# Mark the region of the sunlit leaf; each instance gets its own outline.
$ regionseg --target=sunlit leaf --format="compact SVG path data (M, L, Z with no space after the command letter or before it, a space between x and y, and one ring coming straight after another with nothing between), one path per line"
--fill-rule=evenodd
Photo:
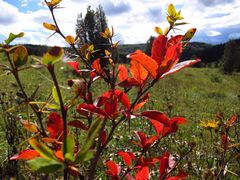
M35 159L28 161L28 163L32 170L33 170L43 173L52 173L57 171L58 170L63 169L64 165L64 164L58 161L52 159L36 158Z
M120 81L121 82L127 79L128 77L128 71L126 67L124 65L120 64L118 67L118 77Z
M143 84L146 79L148 76L148 72L138 61L132 60L130 63L130 71L134 78L141 84Z
M166 53L167 47L167 37L163 35L159 35L158 37L154 39L152 46L151 55L152 58L157 61L158 64L161 64L163 60Z
M58 95L56 87L54 86L52 89L52 94L54 101L58 104L60 104L60 100ZM61 91L60 90L61 94L61 97L64 103L64 98Z
M18 159L25 160L30 160L40 156L40 155L36 150L30 149L26 149L28 150L24 150L17 154L11 157L10 160L20 160Z
M24 35L24 33L22 32L18 34L16 34L10 33L8 39L6 40L5 41L6 44L10 44L14 39L23 37Z
M173 4L170 4L168 7L168 12L169 16L175 17L177 14L176 10Z
M197 29L196 28L192 28L188 30L183 37L182 41L190 41L193 37Z
M134 52L135 53L130 54L129 58L132 60L136 61L142 65L150 74L154 79L157 75L157 71L158 65L156 61L142 52L143 51L138 50Z
M57 62L63 58L64 54L64 49L60 47L55 46L53 47L46 53L44 55L42 60L43 64L47 65L56 63Z
M48 22L44 22L43 25L46 29L54 31L58 30L57 29L57 27L55 25L47 23Z
M65 41L71 45L74 44L75 40L73 36L69 35L67 37L66 35Z
M157 34L162 35L163 33L162 29L159 27L155 27L154 30Z
M201 61L200 59L195 59L197 60L190 60L182 62L181 62L177 64L169 71L163 74L161 77L162 78L166 76L174 73L180 71L180 70L192 65Z

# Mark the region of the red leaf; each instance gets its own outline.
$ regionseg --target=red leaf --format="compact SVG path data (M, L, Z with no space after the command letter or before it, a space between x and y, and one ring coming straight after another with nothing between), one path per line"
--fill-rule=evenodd
M26 150L24 150L17 154L11 157L10 160L17 160L21 159L22 160L30 160L40 156L40 155L36 150L28 149Z
M180 43L178 43L174 45L169 47L167 50L166 54L164 59L159 66L158 73L162 75L163 74L167 72L172 69L172 68L179 60L179 58L182 52L182 44Z
M92 68L93 70L94 71L90 72L90 77L92 81L93 81L99 78L101 76L99 76L102 72L101 66L100 63L100 59L99 58L95 60L94 60L92 64Z
M159 64L161 64L164 58L166 53L167 37L163 35L162 35L158 36L158 37L154 39L152 47L151 57Z
M183 37L183 35L179 35L171 37L171 39L169 39L167 44L168 48L170 46L172 46L180 42L181 42L181 41Z
M140 84L142 85L146 79L148 75L148 71L138 62L134 60L133 59L130 63L130 71L133 76L139 83Z
M71 126L84 130L88 130L88 127L80 121L78 120L75 120L71 121L67 124L70 126Z
M64 136L63 135L63 121L60 116L56 112L52 112L49 116L47 125L49 134L50 136L50 138L57 139L60 141L63 141Z
M156 78L157 74L158 65L156 61L142 52L143 51L138 50L134 52L135 53L130 54L130 59L136 61L142 65L150 74L153 78Z
M72 67L78 74L81 74L81 72L80 72L78 67L79 63L75 61L67 61L66 63Z
M59 150L55 152L55 155L59 160L64 161L64 157L62 151L63 150Z
M148 180L149 172L149 168L147 167L143 167L139 169L136 174L136 180Z
M163 124L156 120L150 119L150 121L154 127L157 134L158 138L162 135L164 127Z
M190 60L182 62L181 62L177 64L170 70L162 75L160 78L162 78L169 75L179 71L182 69L192 65L196 63L202 61L199 59L195 59L197 60Z
M137 87L142 85L135 79L133 78L128 78L118 84L120 87L126 88L130 88L134 86L138 86Z
M127 68L123 65L120 64L118 67L118 77L120 81L121 82L127 79L128 77L128 72Z
M110 160L105 163L108 168L107 172L106 170L106 174L107 174L113 177L118 177L118 176L120 172L120 167L114 162Z
M83 110L88 111L94 113L95 113L102 116L107 117L108 115L105 111L100 108L95 106L92 104L90 104L82 103L79 108L79 105L77 109L79 111L85 111Z
M187 122L187 120L185 118L181 117L174 117L169 121L176 122L178 124L186 124Z
M101 95L101 96L97 104L99 105L97 106L100 106L104 104L107 100L113 96L117 97L120 102L128 109L130 108L130 101L127 95L125 94L127 93L125 93L120 90L116 89L117 90L112 91L114 90L109 90L109 91Z
M167 152L165 152L160 159L160 166L159 170L160 174L160 177L162 177L169 167L169 158L170 154Z
M157 120L158 121L162 123L163 123L163 124L168 126L169 124L169 120L167 116L163 113L159 111L153 110L151 111L146 111L140 114L142 114L142 115L151 119Z
M114 91L118 98L121 103L128 109L130 109L130 102L129 98L126 93L125 93L120 90L116 90Z
M100 140L102 145L106 142L107 138L107 132L105 130L101 132L100 136Z
M181 180L187 178L187 173L183 172L179 172L178 175L177 175L173 177L168 178L165 180Z
M119 154L123 159L123 160L127 167L128 165L128 168L131 164L131 160L135 160L136 158L134 154L130 152L125 152L122 151L118 152L118 156Z
M132 110L132 112L133 112L141 108L147 101L149 97L149 93L148 93L146 94L145 94L143 98L141 98L137 104L136 104Z
M99 74L100 74L102 70L101 67L100 62L100 58L99 58L95 60L94 60L92 64L92 68Z
M226 125L228 127L233 125L238 119L238 115L236 114L233 115L227 120Z
M105 111L109 116L113 117L118 114L118 106L117 99L114 95L114 97L111 98L113 99L107 99L107 101L105 103Z

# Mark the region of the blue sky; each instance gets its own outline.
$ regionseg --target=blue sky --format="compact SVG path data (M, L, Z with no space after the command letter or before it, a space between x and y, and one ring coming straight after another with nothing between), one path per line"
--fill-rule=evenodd
M87 5L90 5L94 8L101 4L106 13L109 25L114 27L116 34L117 32L116 40L121 40L121 43L145 43L150 36L151 35L156 35L153 29L156 25L163 28L167 27L165 18L168 4L173 3L177 8L182 10L182 13L189 25L183 26L182 31L176 32L183 35L185 31L192 27L196 27L198 30L193 41L207 42L208 43L217 44L225 42L231 39L240 38L240 20L239 16L240 6L240 0L173 0L169 1L165 0L93 0L62 0L61 5L63 8L56 11L56 16L58 20L60 27L65 34L75 36L75 27L77 15L82 12L85 13ZM42 0L0 0L0 41L5 40L10 32L17 33L22 31L25 32L25 37L17 42L22 43L43 44L52 45L58 45L63 46L67 44L58 35L48 38L52 33L42 27L42 22L52 22L50 14L47 8L44 4Z

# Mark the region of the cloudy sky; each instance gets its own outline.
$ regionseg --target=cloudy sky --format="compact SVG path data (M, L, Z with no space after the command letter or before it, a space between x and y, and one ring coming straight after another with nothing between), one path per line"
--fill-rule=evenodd
M88 5L91 5L94 10L100 3L102 5L107 17L109 26L113 26L117 35L115 40L121 40L121 43L129 44L130 43L145 43L150 36L151 35L156 35L153 29L157 26L164 28L167 26L165 18L168 4L173 3L177 9L181 9L186 22L191 23L182 27L178 33L183 34L188 29L195 26L198 30L193 41L207 42L208 43L216 44L224 42L230 39L240 38L240 17L239 19L240 4L240 0L164 0L62 0L61 5L64 8L56 10L56 16L60 27L65 34L75 36L75 27L77 15L82 12L84 14ZM25 32L25 37L18 42L25 43L55 45L63 46L67 44L57 35L50 38L48 38L51 32L43 28L42 23L45 22L53 23L49 12L47 8L42 2L42 0L0 0L0 42L7 38L8 34L11 32L16 33Z

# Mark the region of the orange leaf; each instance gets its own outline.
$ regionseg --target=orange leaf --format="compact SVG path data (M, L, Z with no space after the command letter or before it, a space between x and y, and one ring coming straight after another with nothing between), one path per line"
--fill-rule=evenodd
M141 84L143 84L146 79L148 75L148 71L138 62L134 60L133 59L130 63L130 71L134 78Z
M28 149L26 150L24 150L20 152L21 153L15 155L10 158L10 160L16 160L20 159L25 160L30 160L36 158L34 157L39 157L40 155L36 150Z
M25 120L22 120L20 121L24 127L27 131L35 133L35 132L39 132L39 130L37 126L35 124Z
M159 35L158 37L154 39L152 47L151 57L155 60L156 60L158 64L162 64L161 63L163 60L166 53L167 37L163 35Z
M127 79L128 77L128 72L127 68L123 65L120 64L118 67L118 77L121 82Z
M235 115L232 115L230 119L229 118L227 122L226 123L227 128L228 127L233 125L237 120L238 119L238 115L237 114L233 114Z
M142 52L143 51L138 50L136 51L130 55L130 59L138 62L148 71L153 78L156 78L157 74L158 65L156 61Z
M67 37L66 35L65 41L71 45L72 44L74 44L75 40L73 36L69 35Z
M56 31L57 29L55 25L44 22L43 25L46 29Z

